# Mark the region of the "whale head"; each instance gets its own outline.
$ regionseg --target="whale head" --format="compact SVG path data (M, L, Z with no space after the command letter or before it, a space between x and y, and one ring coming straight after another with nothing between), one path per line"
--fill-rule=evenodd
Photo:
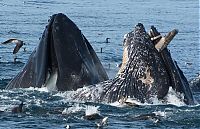
M155 46L155 42L152 41L151 38L144 28L143 24L138 23L133 30L124 36L123 49L124 47L123 55L122 64L120 69L117 75L111 82L108 87L105 85L104 91L101 96L101 99L109 102L113 102L118 101L122 98L133 98L141 102L152 103L154 98L156 98L159 100L165 101L167 95L170 87L172 87L177 93L183 94L184 97L183 100L186 104L193 104L193 98L189 86L187 85L187 81L183 73L177 65L175 62L174 64L167 48L162 50L167 52L168 54L158 51ZM173 77L171 76L173 73Z
M45 29L41 38L40 42L29 58L29 59L22 71L8 84L7 89L13 88L40 87L46 87L51 90L60 90L58 91L74 90L85 85L94 84L109 79L106 73L95 52L92 47L88 41L76 25L68 17L61 13L52 16L51 17L48 24Z

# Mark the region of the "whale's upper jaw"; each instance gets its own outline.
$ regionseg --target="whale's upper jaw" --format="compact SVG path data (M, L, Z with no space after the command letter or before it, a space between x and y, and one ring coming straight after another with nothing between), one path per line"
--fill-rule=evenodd
M98 58L95 53L93 49L87 40L73 21L71 21L68 17L61 13L55 15L53 15L47 28L49 33L47 37L44 37L44 39L48 38L48 52L49 58L47 66L51 73L55 73L56 70L58 75L56 83L58 90L64 91L69 90L76 90L76 89L85 85L95 84L101 81L107 80L108 78L106 73Z

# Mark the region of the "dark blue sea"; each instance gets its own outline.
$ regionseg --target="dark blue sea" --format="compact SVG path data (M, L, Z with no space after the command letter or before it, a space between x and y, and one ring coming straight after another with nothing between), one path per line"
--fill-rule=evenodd
M122 50L123 35L130 32L137 23L143 23L148 32L152 24L164 35L171 30L175 28L179 30L178 35L173 40L168 47L174 59L175 59L189 81L197 77L200 72L200 49L199 34L200 30L199 23L199 1L195 0L167 0L163 1L157 0L77 0L0 0L0 43L10 38L17 38L23 40L26 44L25 46L27 51L20 50L17 54L18 59L18 63L13 63L13 56L12 51L15 45L0 45L0 111L5 111L0 113L0 128L5 129L12 129L17 128L24 129L28 128L41 129L64 129L67 124L73 129L93 129L97 128L96 123L100 120L87 120L83 117L88 107L92 106L97 108L101 115L108 118L108 123L103 128L108 129L161 128L177 129L200 128L200 105L188 106L178 101L172 96L171 100L169 104L162 104L158 102L152 105L144 104L139 107L124 107L114 104L106 104L87 102L76 102L66 96L67 93L53 92L49 92L43 88L37 89L32 88L24 89L3 90L7 84L24 66L33 50L38 44L50 16L56 13L63 13L76 23L96 51L110 78L114 77L118 70L117 65L121 63L123 48ZM160 114L160 121L156 122L152 120L135 120L134 117L143 114L151 113L154 112ZM25 101L24 112L16 114L11 113L11 109L20 103L20 101ZM195 98L200 101L200 92L194 92ZM105 43L106 37L110 38L110 43ZM102 47L103 52L99 53Z

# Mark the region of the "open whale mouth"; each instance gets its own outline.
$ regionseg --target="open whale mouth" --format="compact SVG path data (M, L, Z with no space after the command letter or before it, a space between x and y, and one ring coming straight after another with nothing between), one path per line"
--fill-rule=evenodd
M50 18L49 23L46 27L38 46L31 55L27 63L22 71L8 84L7 89L21 87L46 87L52 90L66 91L67 90L74 90L85 85L95 84L101 81L107 80L108 77L94 50L88 41L75 24L65 15L60 13L54 15Z

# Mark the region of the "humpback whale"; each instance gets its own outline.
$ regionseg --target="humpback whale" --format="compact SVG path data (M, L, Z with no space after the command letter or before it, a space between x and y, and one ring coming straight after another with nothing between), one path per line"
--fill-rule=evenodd
M42 87L46 87L50 90L66 91L67 90L75 90L78 88L83 87L83 85L88 85L95 84L99 82L104 81L108 79L108 77L101 63L92 47L88 41L78 28L68 17L61 13L55 14L50 18L49 22L44 31L41 39L39 44L35 50L33 51L24 67L9 83L5 89L19 88L38 87L38 88Z
M38 46L33 52L23 70L8 84L7 89L15 88L38 87L46 87L51 90L65 91L72 90L77 90L68 94L70 97L77 100L101 102L107 102L109 103L118 101L122 98L132 98L144 103L153 103L152 97L160 100L165 101L170 87L180 96L186 104L194 104L194 100L187 80L183 73L175 61L173 60L167 47L168 44L178 32L176 29L168 33L164 38L152 25L150 33L147 33L142 23L138 23L132 31L125 35L123 43L123 55L121 67L115 78L108 80L108 77L102 65L92 47L88 41L75 24L67 17L63 14L54 14L51 18L45 30Z
M122 63L121 67L118 73L115 78L100 83L96 85L93 85L78 89L71 97L75 99L87 101L106 102L110 103L111 102L119 101L122 97L127 98L132 98L137 100L143 103L152 103L152 98L156 98L159 100L165 101L170 87L180 95L186 104L194 104L194 100L187 80L175 61L172 58L168 49L167 50L167 45L173 38L177 34L177 30L170 31L166 37L158 36L160 35L154 26L151 27L151 34L147 33L142 23L138 23L135 27L134 30L125 35L123 44L124 48Z

